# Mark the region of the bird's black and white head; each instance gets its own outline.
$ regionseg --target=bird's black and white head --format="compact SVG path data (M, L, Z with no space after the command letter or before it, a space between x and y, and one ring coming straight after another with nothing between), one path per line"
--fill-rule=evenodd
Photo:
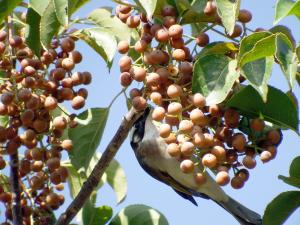
M151 107L147 107L144 112L140 117L135 123L131 131L131 139L130 143L134 151L135 150L136 150L143 139L146 132L145 133L145 128L149 129L149 123L152 123L150 119L151 115L152 108ZM156 127L150 125L151 130ZM148 126L147 127L146 126L146 122Z

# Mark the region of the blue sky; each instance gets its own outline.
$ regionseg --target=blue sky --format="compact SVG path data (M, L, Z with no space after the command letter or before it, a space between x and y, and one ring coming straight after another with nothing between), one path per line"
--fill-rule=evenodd
M233 217L220 207L211 201L197 198L198 208L187 201L178 196L172 189L165 185L156 181L144 172L139 166L127 140L122 146L117 156L117 160L121 163L126 173L128 184L128 195L126 200L117 207L113 191L108 186L104 186L101 190L98 195L97 205L111 205L114 209L114 214L122 208L131 204L141 203L154 207L163 213L168 218L170 225L232 225L239 224ZM266 206L278 193L294 189L276 178L280 174L287 175L290 162L299 154L299 137L293 132L285 131L283 141L279 148L276 159L264 165L258 160L258 165L254 170L250 171L250 178L242 190L235 190L228 186L223 189L232 197L262 215ZM109 74L102 59L83 43L77 43L78 49L83 53L84 59L78 68L84 70L88 69L93 75L93 82L90 88L90 93L87 105L89 107L104 107L108 106L111 99L120 91L121 87L119 83L119 70L116 62ZM242 0L242 7L251 10L253 15L253 19L249 26L254 29L258 27L262 27L268 29L273 26L275 0ZM122 117L127 111L124 98L119 98L112 107L99 150L102 151L108 143L118 126ZM271 79L271 84L284 91L289 89L282 73L276 65L274 67ZM98 7L114 5L108 0L97 1L94 0L89 3L77 14L84 18L90 11ZM296 40L299 41L300 35L300 30L294 28L299 27L300 21L293 17L288 17L280 23L291 27ZM286 225L295 225L300 223L299 209L287 220ZM220 40L221 36L211 35L211 40L214 41ZM296 87L296 96L299 97L299 87Z

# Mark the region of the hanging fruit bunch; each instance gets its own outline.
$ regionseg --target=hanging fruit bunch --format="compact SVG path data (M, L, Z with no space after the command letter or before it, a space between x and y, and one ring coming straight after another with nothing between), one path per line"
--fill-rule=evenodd
M281 131L268 126L262 118L248 118L241 115L237 109L227 107L224 103L238 88L245 79L241 76L236 80L226 99L221 103L208 105L205 98L201 93L193 92L192 84L195 61L197 55L195 50L197 46L202 48L208 45L210 41L207 28L199 32L194 38L184 34L185 30L179 23L180 19L175 8L170 5L165 5L155 19L149 18L143 13L138 13L128 5L117 5L116 14L120 20L138 31L139 38L134 44L124 41L118 42L118 52L124 55L119 59L120 75L120 82L122 86L127 87L134 83L142 84L142 88L131 88L130 95L133 107L137 110L144 110L148 104L154 106L152 116L162 139L163 137L168 145L167 150L170 156L174 157L181 161L180 169L185 173L194 173L195 181L200 185L206 182L205 174L195 172L195 168L200 165L210 169L215 173L215 180L221 186L229 184L236 189L242 188L249 177L249 169L255 168L257 157L264 163L276 158L277 148L281 141ZM208 1L203 13L209 18L213 18L212 24L221 24L221 20L216 11L216 6L212 1ZM237 18L242 25L251 21L253 15L247 10L240 10ZM243 36L243 27L237 23L231 35L223 34L231 39ZM235 58L235 50L224 53L231 58ZM133 52L138 55L134 60L131 56ZM193 41L195 46L192 52L190 46Z
M76 65L82 61L82 54L75 49L75 40L69 37L53 40L50 48L41 52L41 56L39 59L26 44L23 36L10 35L4 30L0 30L0 71L1 75L0 98L0 115L6 121L7 127L0 126L0 140L1 144L0 161L0 169L4 170L7 164L5 159L10 160L12 171L16 180L13 182L19 182L20 191L5 188L7 184L0 184L0 200L6 207L5 216L6 220L12 220L12 200L15 192L19 192L23 224L31 224L31 216L40 224L47 224L51 219L48 212L59 208L64 202L64 195L59 193L64 189L64 184L68 177L68 169L61 164L62 154L72 151L72 141L64 137L64 129L76 127L75 114L69 115L60 104L69 100L73 109L78 110L84 107L88 92L85 88L79 86L91 84L92 75L88 72L78 72L74 70ZM15 169L13 165L14 162L17 166Z

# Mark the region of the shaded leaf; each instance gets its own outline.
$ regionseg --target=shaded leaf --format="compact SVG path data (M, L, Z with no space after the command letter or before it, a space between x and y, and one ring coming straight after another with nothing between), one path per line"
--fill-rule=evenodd
M283 128L288 128L298 132L298 115L297 110L294 105L290 99L286 94L279 90L271 86L267 89L269 89L266 103L263 102L259 94L254 88L250 86L245 87L235 94L227 103L228 106L238 109L242 114L250 118L256 118L262 116L265 120L277 125Z
M189 26L191 26L191 33L193 37L197 37L206 26L208 24L204 22L200 22L198 23L193 23Z
M272 67L274 62L274 58L271 56L269 57L263 58L250 62L246 63L242 68L241 72L242 74L258 92L261 96L264 102L268 101L267 100L268 88L268 81L271 75L272 71Z
M300 44L299 44L296 49L296 53L299 61L300 61Z
M175 7L176 10L176 0L158 0L156 3L156 8L154 12L154 15L159 17L160 15L161 17L161 12L164 6L167 5L171 5Z
M119 19L115 16L112 16L112 8L99 8L92 11L88 16L88 20L92 21L101 27L101 28L106 29L107 32L116 37L118 41L125 40L129 42L130 40L131 34L133 29L131 29Z
M275 11L275 17L274 24L276 24L282 19L287 16L291 15L295 15L299 20L300 18L300 1L286 0L279 0L276 2Z
M40 25L40 35L41 43L44 48L48 48L51 42L54 35L58 32L60 25L60 24L57 18L54 6L53 1L50 1L41 18Z
M82 211L83 225L103 225L107 222L109 221L113 214L113 211L111 207L107 206L96 207L89 201L87 201L84 206Z
M265 212L263 218L263 224L266 225L280 225L284 223L287 219L300 205L300 191L288 191L280 194L269 203L265 210Z
M89 28L80 30L73 33L72 32L72 36L74 36L83 40L99 54L107 63L110 68L112 64L112 60L115 54L117 47L117 42L114 36L109 32L107 32L107 29L98 27L99 28Z
M68 0L53 0L55 10L57 18L61 25L67 27L68 23Z
M206 101L207 105L217 104L221 102L226 98L232 87L235 81L239 76L239 74L236 70L237 65L237 61L230 58L224 55L214 54L216 55L209 55L199 58L196 62L194 66L193 80L192 85L193 93L200 92L206 97Z
M292 31L288 27L281 25L277 25L268 30L274 34L277 33L282 33L286 35L289 39L293 46L294 47L296 46L296 42L292 34Z
M295 177L287 177L280 175L277 177L286 183L295 187L300 188L300 179Z
M0 174L0 184L3 188L5 192L7 192L11 190L10 184L9 177L8 177L5 175L1 173Z
M240 6L240 0L215 0L217 6L217 10L220 17L221 17L222 21L223 24L226 29L227 32L230 36L233 32L234 28L236 19L238 15Z
M278 34L276 38L276 57L285 76L288 82L291 89L293 88L297 70L297 66L298 62L296 52L295 54L293 46L292 44L287 36L283 34Z
M0 0L0 24L4 19L4 18L10 14L14 9L14 8L20 4L23 0Z
M40 55L41 50L40 35L40 23L41 17L34 9L30 7L27 12L26 20L27 26L26 24L25 36L27 45L32 49L35 55L39 57Z
M108 225L141 225L139 224L148 225L168 225L168 222L164 215L163 215L158 211L148 206L144 205L130 205L121 210L111 221Z
M87 169L92 158L97 148L100 143L102 136L106 123L108 117L109 111L107 108L93 108L87 110L77 116L76 120L78 123L78 127L69 130L68 134L73 143L74 149L69 153L72 164L78 170L82 168Z
M29 0L29 7L33 8L40 16L42 16L45 10L48 5L50 0Z

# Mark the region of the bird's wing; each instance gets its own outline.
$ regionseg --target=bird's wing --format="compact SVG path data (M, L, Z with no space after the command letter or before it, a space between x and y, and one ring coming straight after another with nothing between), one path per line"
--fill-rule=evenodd
M168 185L174 189L174 191L182 197L190 201L195 205L197 205L196 201L194 200L193 195L199 197L205 198L206 199L210 199L207 195L200 193L186 187L177 181L171 176L166 172L155 169L154 170L151 166L147 165L146 160L143 160L144 156L139 154L141 152L137 151L135 152L136 156L139 163L144 170L150 175L154 178Z

